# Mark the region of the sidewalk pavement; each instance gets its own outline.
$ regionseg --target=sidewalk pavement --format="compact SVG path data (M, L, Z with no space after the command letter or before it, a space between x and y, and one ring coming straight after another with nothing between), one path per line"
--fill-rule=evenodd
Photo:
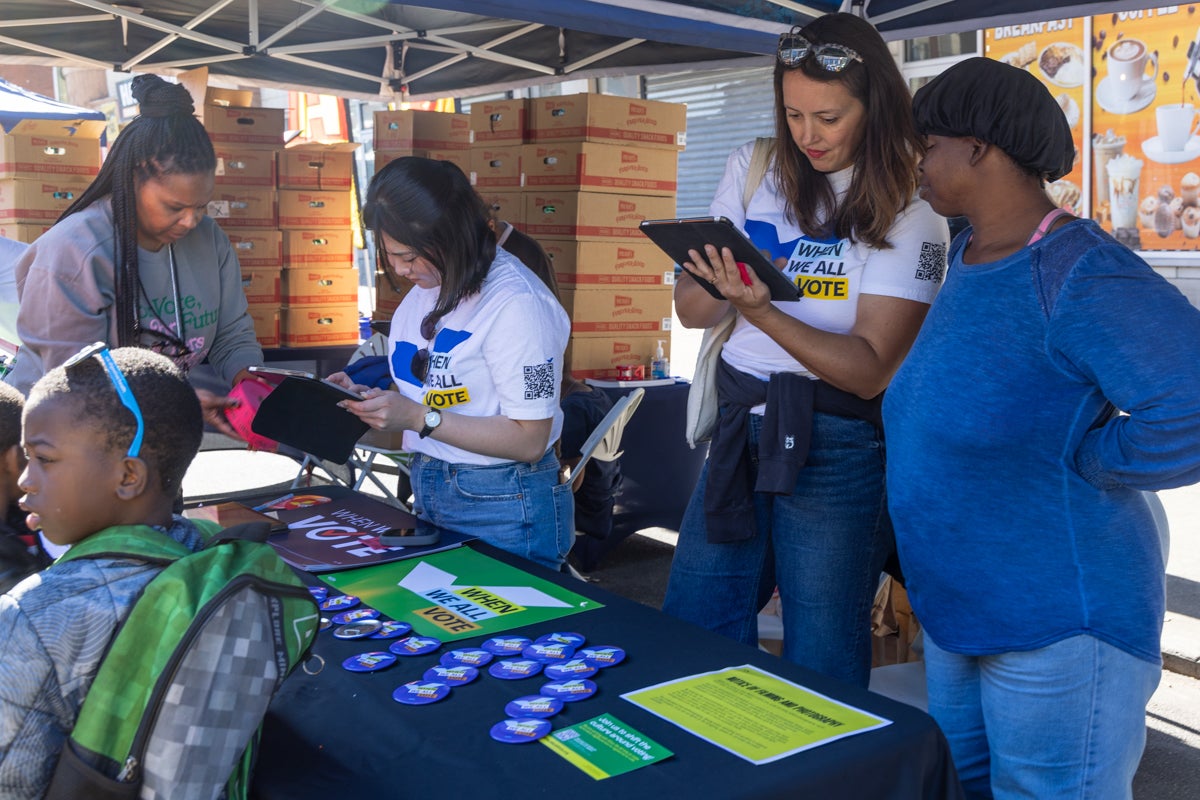
M1158 493L1166 510L1170 529L1170 550L1167 567L1167 599L1162 641L1164 669L1194 678L1200 678L1200 484L1188 487Z

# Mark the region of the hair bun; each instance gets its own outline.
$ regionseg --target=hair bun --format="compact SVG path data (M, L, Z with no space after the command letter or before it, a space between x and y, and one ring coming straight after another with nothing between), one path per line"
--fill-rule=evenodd
M191 116L194 112L194 104L190 93L182 86L168 82L156 75L142 74L133 78L131 87L134 99L138 101L141 116L159 118L177 115Z

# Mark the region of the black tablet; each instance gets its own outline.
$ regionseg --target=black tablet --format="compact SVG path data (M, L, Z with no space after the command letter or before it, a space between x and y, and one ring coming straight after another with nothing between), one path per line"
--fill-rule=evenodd
M711 244L720 249L728 247L738 262L750 268L769 289L771 299L777 301L798 301L800 295L794 284L726 217L701 217L680 219L646 220L640 223L640 229L678 264L692 261L688 251L693 250L703 253L705 244ZM693 273L692 277L711 295L718 299L725 299L710 282L697 277Z

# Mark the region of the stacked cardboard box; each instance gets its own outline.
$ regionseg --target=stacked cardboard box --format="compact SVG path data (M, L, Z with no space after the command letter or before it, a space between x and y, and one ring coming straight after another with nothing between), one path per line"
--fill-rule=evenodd
M100 139L106 124L101 120L29 120L20 121L6 133L0 131L0 235L30 243L52 225L66 208L80 195L99 171L101 160Z
M647 378L659 340L669 356L674 270L670 260L639 231L641 220L675 217L678 152L685 144L686 110L685 105L594 94L580 94L527 101L525 144L521 147L523 230L540 242L553 261L561 297L573 324L568 353L575 377L617 379L619 368L642 365ZM493 127L492 112L481 111L481 116ZM482 133L496 134L476 127L477 150Z

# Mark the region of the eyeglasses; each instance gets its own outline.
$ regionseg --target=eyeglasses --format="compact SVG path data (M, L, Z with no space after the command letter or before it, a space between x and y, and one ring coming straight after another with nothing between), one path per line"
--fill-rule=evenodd
M843 71L853 61L865 63L863 59L854 49L838 44L826 44L813 42L794 29L780 36L777 54L778 61L788 67L796 67L807 57L812 56L820 68L827 72L837 73Z
M106 344L101 341L87 346L63 364L65 371L86 361L94 356L98 357L110 382L116 391L121 402L132 414L136 423L136 432L126 454L130 458L139 458L145 427L143 416L139 405L124 375L114 360Z
M428 375L430 360L430 349L436 334L436 321L428 315L422 319L420 334L427 342L426 347L419 350L415 353L410 363L410 372L419 380L424 383Z

